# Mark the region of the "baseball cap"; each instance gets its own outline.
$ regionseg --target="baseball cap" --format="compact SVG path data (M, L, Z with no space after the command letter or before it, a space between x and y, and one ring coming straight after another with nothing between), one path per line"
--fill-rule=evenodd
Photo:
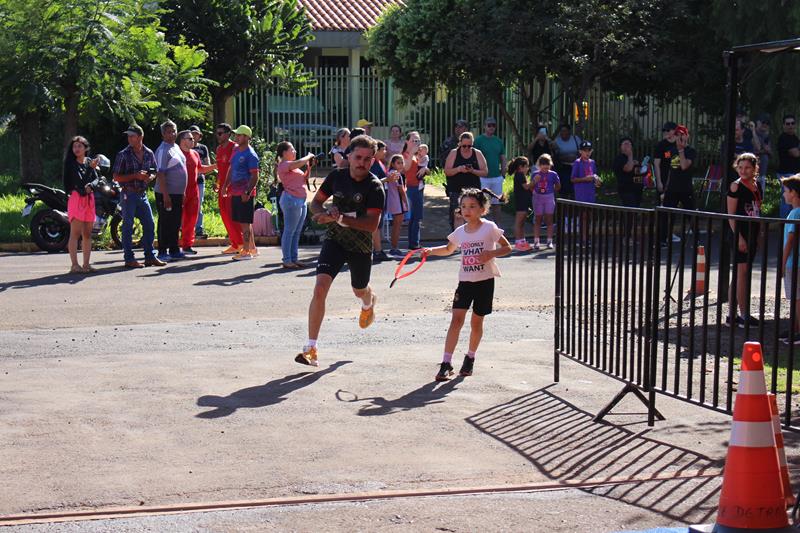
M665 122L662 128L663 133L664 132L674 130L677 126L678 125L674 122L671 121Z
M593 149L592 143L590 141L586 140L585 140L580 143L580 150L582 150L589 149L589 150Z
M201 133L202 135L202 131L199 126L195 125L191 125L188 129L188 131L193 132Z
M496 125L497 124L497 120L493 117L489 117L485 120L485 124L488 125L492 124Z
M364 118L357 120L356 127L363 128L367 126L371 126L374 124L373 123Z
M770 115L767 113L760 113L756 118L757 121L766 124L770 124Z
M469 122L463 119L459 119L455 121L455 126L459 126L467 128L469 128Z
M138 125L134 124L129 126L128 127L123 133L130 135L135 135L142 136L144 132L143 133L143 129Z
M235 129L232 133L234 134L238 134L245 135L252 138L252 130L249 126L245 125L241 125Z

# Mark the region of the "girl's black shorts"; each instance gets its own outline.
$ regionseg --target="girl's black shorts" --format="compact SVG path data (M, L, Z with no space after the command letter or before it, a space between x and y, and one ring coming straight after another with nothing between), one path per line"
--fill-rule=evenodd
M472 304L473 313L480 316L484 316L492 313L492 306L495 282L494 277L489 279L475 282L460 281L456 290L452 305L453 309L469 309Z

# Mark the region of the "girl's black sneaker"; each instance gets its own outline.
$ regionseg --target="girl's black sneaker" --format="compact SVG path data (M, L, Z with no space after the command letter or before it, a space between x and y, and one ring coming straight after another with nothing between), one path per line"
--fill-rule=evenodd
M463 377L472 376L473 372L474 358L469 358L471 357L465 355L463 363L461 368L458 374Z
M435 375L435 380L439 382L448 381L454 372L453 367L449 362L442 362L440 366L440 371Z

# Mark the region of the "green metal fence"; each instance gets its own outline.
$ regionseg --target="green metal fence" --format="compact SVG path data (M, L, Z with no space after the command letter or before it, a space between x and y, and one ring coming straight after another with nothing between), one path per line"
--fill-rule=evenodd
M308 95L292 95L273 88L257 88L237 95L234 105L236 122L250 124L257 133L272 141L287 139L294 141L300 151L328 152L332 146L335 130L343 126L352 127L358 118L366 118L374 123L373 136L387 139L389 127L398 123L405 131L416 129L431 147L433 159L438 156L438 147L451 132L456 119L468 119L474 133L480 133L483 121L490 115L498 119L498 134L504 139L508 156L525 153L525 147L518 144L497 105L483 99L474 91L462 87L449 89L442 88L410 105L401 105L398 92L389 80L379 78L371 68L364 69L357 75L346 68L313 68L318 84ZM711 117L696 112L687 101L661 103L651 98L639 103L630 97L593 89L587 97L588 118L583 137L592 140L596 147L594 156L602 166L608 167L616 154L618 139L624 135L632 137L636 148L636 155L641 157L651 152L660 135L661 125L668 120L686 124L692 133L692 143L698 150L700 159L695 168L702 169L718 158L721 129L721 117ZM574 104L568 101L556 82L548 82L542 100L545 106L542 122L552 135L562 120L574 122ZM531 123L523 108L519 90L507 90L505 96L506 108L515 121L525 144L532 141L538 124Z

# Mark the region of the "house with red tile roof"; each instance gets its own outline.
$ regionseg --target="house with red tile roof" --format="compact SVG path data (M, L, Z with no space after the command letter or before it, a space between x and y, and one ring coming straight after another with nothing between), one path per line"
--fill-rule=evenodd
M228 112L229 118L251 124L269 138L301 136L328 136L330 128L345 126L353 127L360 118L383 122L394 117L380 118L370 116L372 104L385 100L393 100L391 82L377 79L369 70L369 61L365 58L367 45L364 33L374 25L382 13L391 5L404 5L403 0L298 0L298 4L304 8L311 23L314 36L303 59L303 63L317 78L318 86L308 95L296 95L258 89L250 90L237 96L235 105ZM314 150L323 148L325 143L304 147ZM299 133L301 128L309 134Z

